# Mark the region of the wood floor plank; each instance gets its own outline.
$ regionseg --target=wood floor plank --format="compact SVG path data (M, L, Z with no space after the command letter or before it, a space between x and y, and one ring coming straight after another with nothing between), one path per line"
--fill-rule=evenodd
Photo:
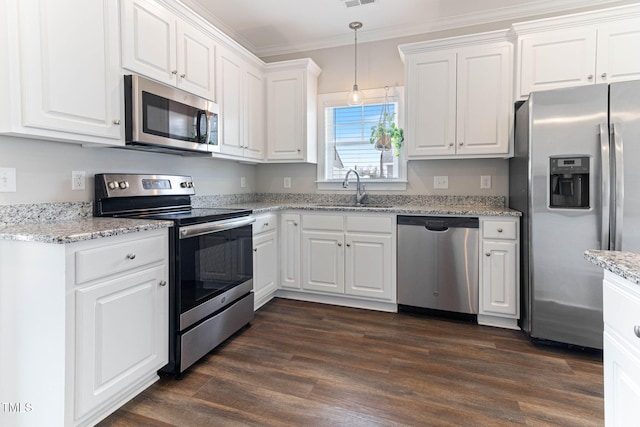
M368 426L603 426L603 379L601 354L533 344L520 332L455 321L397 313L379 312L289 300L275 299L258 311L251 325L207 355L187 371L181 381L166 376L102 422L102 427L157 426Z

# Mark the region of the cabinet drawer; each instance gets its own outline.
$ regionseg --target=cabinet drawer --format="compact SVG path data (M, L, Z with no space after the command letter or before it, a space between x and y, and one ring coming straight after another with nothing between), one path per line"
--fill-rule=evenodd
M302 219L303 225L303 229L330 230L336 230L342 232L344 230L343 215L304 215Z
M263 215L256 216L256 221L253 225L253 234L254 236L260 233L276 229L277 225L277 218L276 214L265 214Z
M496 239L516 239L517 233L516 229L517 221L501 221L487 220L482 222L483 232L483 238Z
M640 328L640 297L637 293L633 293L617 284L612 283L605 279L604 283L603 304L604 312L605 330L609 331L613 331L619 335L636 351L640 353L640 338L634 333L634 328Z
M80 284L88 281L131 270L153 263L165 260L168 249L168 242L165 236L156 236L138 239L115 244L107 245L93 249L81 250L75 253L76 269L76 283Z
M365 216L360 216L350 215L346 217L346 230L349 232L385 233L392 233L394 225L393 217L387 215Z

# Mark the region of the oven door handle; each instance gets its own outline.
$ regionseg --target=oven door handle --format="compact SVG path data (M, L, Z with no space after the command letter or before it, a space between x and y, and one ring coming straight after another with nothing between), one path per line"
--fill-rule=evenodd
M251 216L244 216L246 217L236 218L186 226L179 228L179 238L184 239L198 236L208 234L229 230L249 225L255 222L255 217Z

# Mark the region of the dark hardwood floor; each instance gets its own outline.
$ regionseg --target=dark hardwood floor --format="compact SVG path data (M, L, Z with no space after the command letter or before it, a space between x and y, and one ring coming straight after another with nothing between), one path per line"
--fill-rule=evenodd
M166 376L102 422L100 426L428 426L603 426L603 379L601 355L534 345L520 332L439 319L355 309L280 299L275 299L257 312L253 324L209 354L189 370L180 381Z

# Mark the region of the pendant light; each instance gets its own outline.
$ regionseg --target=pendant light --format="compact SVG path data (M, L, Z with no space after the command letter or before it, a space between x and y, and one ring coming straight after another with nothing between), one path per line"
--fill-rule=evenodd
M348 105L355 106L362 105L364 101L364 94L358 89L357 80L357 30L363 27L363 23L355 21L349 24L350 29L354 30L355 47L354 64L355 64L354 69L355 69L354 76L354 83L352 91L348 93L347 101Z

